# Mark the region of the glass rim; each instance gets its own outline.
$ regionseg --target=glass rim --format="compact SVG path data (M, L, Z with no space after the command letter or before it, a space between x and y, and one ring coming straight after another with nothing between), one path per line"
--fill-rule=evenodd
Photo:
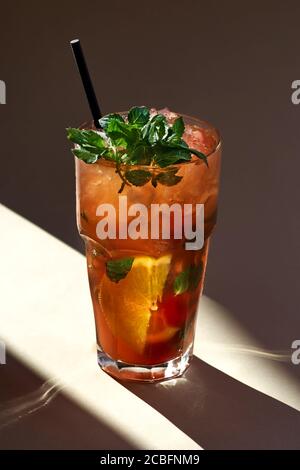
M175 113L186 121L192 121L196 124L204 126L211 129L215 131L218 139L215 146L213 150L206 155L207 159L214 154L221 148L222 142L219 130L215 127L209 122L196 117L181 113ZM196 157L197 158L192 160L179 163L175 163L166 167L162 168L158 166L154 166L142 164L136 164L134 165L122 163L120 165L121 168L144 168L149 171L158 170L162 171L167 170L171 167L180 167L192 164L205 164L204 160L200 159ZM104 164L105 166L109 166L116 167L116 162L104 158L100 158L94 163L99 164ZM96 130L95 126L93 121L86 121L78 127L81 129L91 129ZM120 111L116 112L116 113L127 117L128 111Z

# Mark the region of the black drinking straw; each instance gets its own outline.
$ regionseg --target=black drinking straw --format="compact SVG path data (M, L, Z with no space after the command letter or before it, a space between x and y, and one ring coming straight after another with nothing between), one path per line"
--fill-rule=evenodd
M89 105L93 118L94 124L97 129L101 129L99 122L99 120L102 116L91 79L86 63L79 39L73 39L70 43L74 56L82 81L83 85Z

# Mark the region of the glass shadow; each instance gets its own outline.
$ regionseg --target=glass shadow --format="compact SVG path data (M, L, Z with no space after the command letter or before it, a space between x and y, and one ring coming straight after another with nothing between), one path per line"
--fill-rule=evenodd
M300 423L300 413L296 410L279 401L268 396L234 379L211 366L194 356L192 363L183 378L176 379L151 385L136 383L122 383L126 388L149 404L163 415L205 449L299 449Z

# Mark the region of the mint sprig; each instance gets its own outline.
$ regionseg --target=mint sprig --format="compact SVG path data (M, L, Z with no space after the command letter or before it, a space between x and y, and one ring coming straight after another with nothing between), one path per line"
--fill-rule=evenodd
M163 114L157 114L150 116L150 110L144 106L131 108L126 120L119 114L110 114L100 119L99 123L103 131L83 130L72 128L67 128L67 138L75 144L73 152L76 157L89 164L95 163L100 157L117 162L117 170L122 180L122 190L125 184L140 186L151 181L154 187L159 183L171 186L177 184L182 178L172 173L168 177L164 176L152 178L136 172L141 170L127 170L122 174L121 164L132 165L149 165L164 168L179 163L190 161L193 153L207 164L207 157L196 149L190 148L182 138L185 129L183 118L179 116L171 126Z

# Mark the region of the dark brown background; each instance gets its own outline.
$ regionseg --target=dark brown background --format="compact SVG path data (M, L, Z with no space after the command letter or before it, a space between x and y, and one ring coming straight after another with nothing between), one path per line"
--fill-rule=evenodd
M291 103L291 82L300 78L300 63L298 55L300 3L295 1L177 1L72 1L59 2L22 1L1 2L0 53L0 78L7 83L7 104L0 107L1 166L0 201L76 248L83 249L75 228L74 205L74 173L73 162L64 130L68 125L78 125L90 116L68 44L69 39L80 37L85 51L104 113L126 109L133 105L166 106L180 112L201 117L213 123L220 129L224 143L224 153L218 226L212 243L206 282L206 294L219 302L268 349L289 349L293 340L300 337L299 290L299 178L300 164L299 147L300 107ZM300 367L292 366L292 372L299 373Z

